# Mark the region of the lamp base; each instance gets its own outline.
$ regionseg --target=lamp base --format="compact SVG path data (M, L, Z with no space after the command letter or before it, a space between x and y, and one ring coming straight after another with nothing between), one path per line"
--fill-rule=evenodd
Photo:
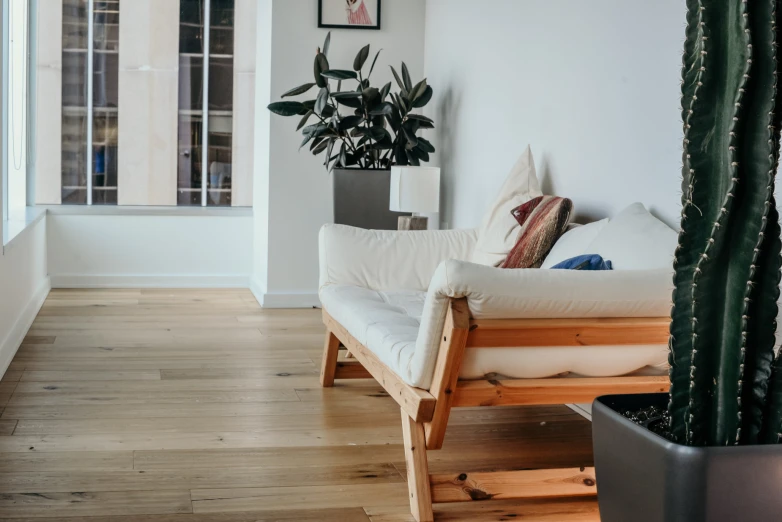
M403 231L424 230L428 230L428 217L424 216L400 216L398 219L398 230Z

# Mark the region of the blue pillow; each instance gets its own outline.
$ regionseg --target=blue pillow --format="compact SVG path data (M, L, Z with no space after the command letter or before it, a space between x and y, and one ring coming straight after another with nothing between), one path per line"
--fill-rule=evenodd
M587 270L591 271L612 270L612 264L610 260L605 260L599 255L593 254L591 255L582 255L571 258L561 262L551 267L551 269Z

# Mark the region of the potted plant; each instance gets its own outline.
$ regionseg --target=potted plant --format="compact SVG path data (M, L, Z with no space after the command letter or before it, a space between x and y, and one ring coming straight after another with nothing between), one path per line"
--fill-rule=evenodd
M317 50L314 62L314 81L287 91L280 97L285 98L303 95L317 87L317 94L314 99L303 101L288 100L271 103L267 108L277 115L301 117L297 128L303 135L302 147L307 146L314 155L324 154L324 166L334 173L334 215L336 223L376 229L396 229L398 216L406 214L389 211L390 169L391 165L416 165L428 161L435 148L429 141L418 135L420 130L435 128L432 119L412 111L423 107L431 100L433 91L425 79L413 84L406 64L402 63L401 75L391 66L399 91L394 93L390 82L379 89L371 86L370 82L380 51L376 53L365 77L364 70L370 54L370 46L366 45L356 55L351 69L332 69L327 58L331 36L329 32L322 47Z
M782 513L782 359L774 350L780 275L780 224L774 196L775 176L778 169L782 104L777 87L778 0L689 0L683 62L682 109L684 128L683 206L679 244L676 253L670 347L670 394L600 397L593 407L593 438L601 521L606 522L746 522L780 520Z

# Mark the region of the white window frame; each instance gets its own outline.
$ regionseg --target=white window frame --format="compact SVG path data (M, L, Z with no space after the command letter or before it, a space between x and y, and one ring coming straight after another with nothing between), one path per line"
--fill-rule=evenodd
M1 209L0 219L4 222L8 220L9 214L8 187L8 170L7 166L8 150L7 138L8 112L8 76L7 69L9 48L6 42L10 27L9 18L9 0L3 0L0 9L0 49L2 50L0 62L0 168L1 173L0 179L0 211Z
M7 39L11 37L11 3L16 0L2 0L0 21L1 25L0 33L2 41L0 45L2 60L0 79L2 86L2 92L0 112L0 124L3 128L0 132L2 173L0 215L3 221L25 219L23 215L11 215L12 209L10 198L10 174L8 166L9 159L16 153L11 147L21 146L24 165L24 184L25 193L20 210L26 209L30 202L31 168L30 125L32 124L31 111L32 95L31 50L33 22L32 14L33 4L32 0L17 1L17 5L24 5L27 21L25 31L26 42L24 52L25 88L24 119L22 126L21 144L14 142L12 137L14 133L7 133L9 118L12 113L10 104L15 100L10 99L12 91L10 84L11 76L9 69L12 63L11 52L18 56L13 48L7 44Z
M5 122L6 118L5 103L5 81L6 77L4 64L6 51L5 38L0 37L0 226L0 245L5 245L5 226L7 206L6 201L6 167ZM0 6L0 35L7 35L7 19L5 7L7 1L3 0Z
M201 134L202 142L202 161L201 206L206 207L208 203L209 174L208 155L209 117L209 75L210 57L211 51L210 47L211 29L211 0L204 0L204 9L203 67L202 82L203 95L202 106L202 130Z
M93 202L94 149L93 144L94 106L94 5L94 0L88 0L88 24L87 47L87 89L86 100L87 122L86 149L87 147L86 166L86 187L87 193L86 206L92 206Z

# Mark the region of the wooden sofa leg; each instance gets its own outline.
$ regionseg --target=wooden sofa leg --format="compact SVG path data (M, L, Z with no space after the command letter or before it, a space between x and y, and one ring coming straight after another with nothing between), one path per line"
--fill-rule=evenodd
M433 522L434 518L427 458L425 432L423 423L416 423L403 409L401 413L407 475L411 512L417 522Z
M320 376L320 380L322 387L332 387L334 383L340 344L339 340L331 331L327 331L325 339L322 363Z

